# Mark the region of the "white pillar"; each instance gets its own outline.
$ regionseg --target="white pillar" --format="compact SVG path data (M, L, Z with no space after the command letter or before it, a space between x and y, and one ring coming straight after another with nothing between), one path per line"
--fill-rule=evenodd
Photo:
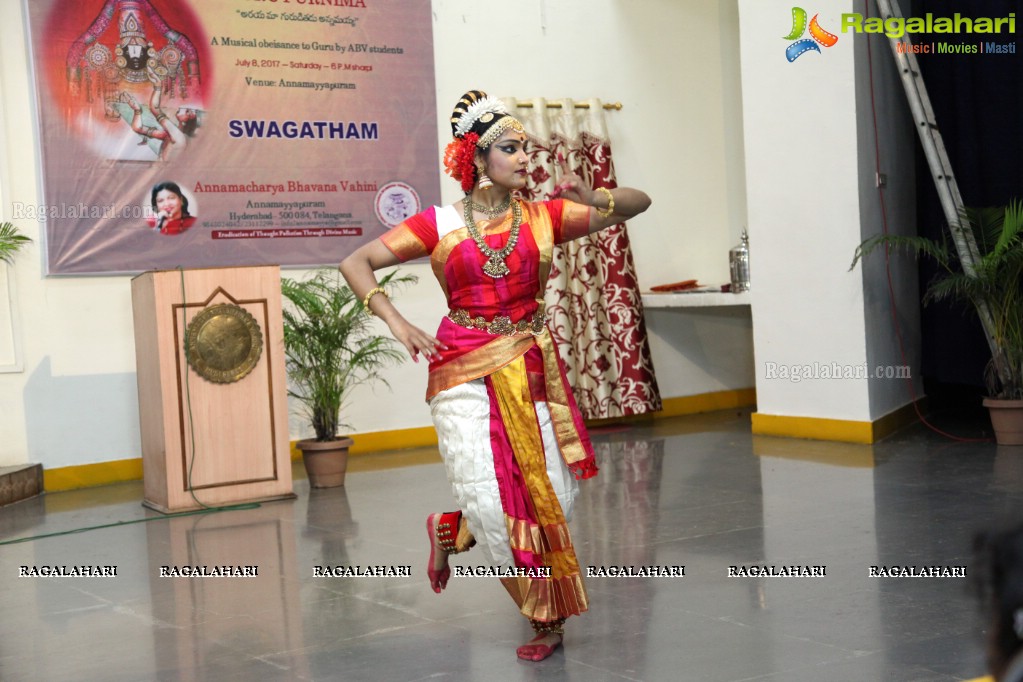
M866 36L840 32L842 14L863 10L863 2L830 2L819 13L819 25L837 36L837 44L808 51L789 63L785 48L810 34L786 39L794 24L791 0L739 0L744 124L752 280L752 309L758 409L752 420L755 433L871 442L892 428L910 398L907 381L886 378L887 366L899 364L882 255L871 260L866 268L848 272L855 249L864 237L881 231L880 204L875 183L875 142ZM886 40L871 39L882 163L889 184L885 195L891 225L914 232L913 131ZM893 272L900 319L915 374L919 331L915 267L909 261ZM818 8L809 7L808 22Z

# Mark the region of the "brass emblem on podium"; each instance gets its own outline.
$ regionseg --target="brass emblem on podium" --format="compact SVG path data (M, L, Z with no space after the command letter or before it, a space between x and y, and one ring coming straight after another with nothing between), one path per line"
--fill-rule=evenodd
M262 335L256 319L246 310L234 304L217 304L206 308L196 314L186 329L185 350L189 364L200 376L214 383L231 383L240 380L250 372L258 362L262 351Z

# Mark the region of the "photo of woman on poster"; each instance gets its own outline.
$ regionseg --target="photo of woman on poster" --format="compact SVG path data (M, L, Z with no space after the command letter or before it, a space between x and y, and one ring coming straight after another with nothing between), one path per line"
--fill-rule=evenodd
M177 235L192 227L196 220L196 216L189 214L189 200L184 194L178 184L166 180L154 186L151 191L150 204L155 214L146 219L149 226L163 235Z

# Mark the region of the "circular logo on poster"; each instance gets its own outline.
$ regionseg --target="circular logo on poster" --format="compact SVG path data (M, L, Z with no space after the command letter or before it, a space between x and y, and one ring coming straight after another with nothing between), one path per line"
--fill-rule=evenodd
M419 195L410 185L399 181L393 181L385 184L377 193L374 204L377 219L389 228L396 226L408 218L420 212L421 208Z

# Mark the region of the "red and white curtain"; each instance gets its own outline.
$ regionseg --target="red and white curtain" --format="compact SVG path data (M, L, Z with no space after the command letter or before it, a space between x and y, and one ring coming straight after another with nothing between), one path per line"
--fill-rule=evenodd
M641 414L661 410L661 401L649 349L639 288L625 224L619 224L602 232L556 247L546 297L552 328L582 414L589 420ZM520 101L505 99L510 111L523 123L530 137L530 182L522 193L527 200L548 199L559 179L558 153L568 160L569 167L593 187L617 187L602 103L597 99L586 100L587 108L577 108L573 99L556 100L560 107L549 107L546 98L531 99L532 108L520 107Z

